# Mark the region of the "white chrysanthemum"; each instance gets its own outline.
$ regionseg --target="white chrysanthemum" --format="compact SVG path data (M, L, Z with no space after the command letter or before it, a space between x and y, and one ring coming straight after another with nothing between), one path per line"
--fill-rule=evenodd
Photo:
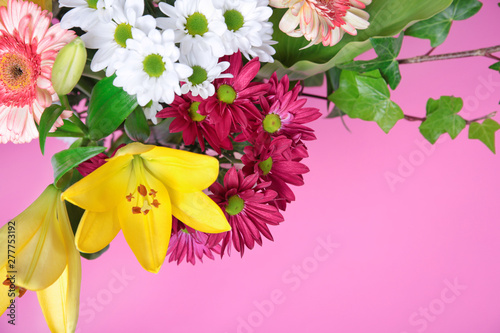
M143 107L143 109L146 119L150 120L156 125L158 121L156 117L156 114L163 109L163 106L159 103L155 101L150 101L147 105Z
M172 30L166 30L162 33L157 30L151 30L148 35L144 34L141 30L133 29L133 39L127 40L127 53L122 64L118 66L114 83L115 86L122 87L125 91L131 95L137 95L138 102L141 106L145 106L151 101L170 103L174 100L175 94L181 95L180 85L180 81L186 81L188 77L192 75L193 71L189 66L175 62L179 59L179 50L174 43L174 34Z
M277 43L272 40L272 24L268 21L272 14L272 10L268 5L268 0L213 0L214 6L222 11L227 27L227 29L223 36L223 40L226 50L226 54L231 54L235 53L239 50L247 58L259 56L259 60L265 62L273 62L272 56L275 52L274 48L270 45Z
M64 29L69 29L75 27L79 27L84 30L87 31L99 22L106 23L110 21L113 14L113 6L114 0L59 0L59 6L73 8L62 17L60 24Z
M179 62L187 65L192 68L193 73L182 86L181 89L182 94L187 94L190 90L193 96L200 96L205 99L211 96L215 93L215 88L212 83L215 79L222 78L229 78L233 77L230 73L221 74L229 67L230 63L226 61L218 62L218 58L205 56L207 55L191 53L186 56L181 55Z
M172 29L175 33L175 42L180 44L180 49L182 54L187 54L193 52L206 54L210 52L213 56L218 58L225 55L225 49L222 40L222 36L227 28L220 10L214 8L211 0L176 0L174 7L163 2L158 5L161 11L167 15L167 18L157 18L157 26L163 29Z
M141 0L115 0L112 20L108 23L98 23L88 32L81 37L87 48L94 49L98 49L91 62L91 70L95 72L102 70L106 68L106 75L111 76L115 71L117 66L121 61L127 52L126 47L127 40L132 37L132 30L139 29L147 33L155 28L156 22L154 18L150 15L142 16L144 8L144 2Z

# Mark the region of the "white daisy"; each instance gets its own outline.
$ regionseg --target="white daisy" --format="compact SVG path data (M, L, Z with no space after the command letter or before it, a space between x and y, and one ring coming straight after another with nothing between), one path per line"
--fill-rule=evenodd
M221 74L229 67L230 63L226 61L218 62L218 58L207 56L203 54L191 53L186 56L181 55L179 62L187 65L192 68L193 73L182 86L181 89L182 94L185 94L191 91L192 95L196 96L200 95L204 100L215 93L215 88L212 82L218 78L229 78L233 77L230 73Z
M111 76L115 71L117 66L126 53L126 43L129 38L132 38L132 30L139 29L147 33L151 30L155 29L156 23L155 19L151 15L142 16L144 8L144 2L141 0L114 0L112 21L108 23L98 23L88 32L81 37L85 43L87 48L94 49L98 49L91 62L91 70L95 72L102 70L106 68L106 75Z
M225 50L221 35L226 31L226 26L221 11L214 8L211 0L176 0L174 6L161 2L159 5L160 10L168 16L167 18L157 18L157 26L163 29L172 29L175 33L175 42L180 44L180 49L182 54L187 54L193 52L205 54L210 52L213 56L218 58L225 55Z
M232 54L240 50L246 58L254 57L258 56L260 61L267 62L273 62L272 56L275 52L274 48L270 45L277 43L272 40L272 23L268 21L272 14L272 10L268 5L268 0L213 0L214 6L222 11L227 28L223 36L223 40L226 50L226 54Z
M179 82L184 81L193 74L192 69L187 65L176 63L179 57L179 50L174 43L174 34L172 30L166 30L162 33L157 30L151 30L148 35L137 29L133 29L133 39L126 40L128 51L122 65L118 66L113 84L124 89L129 95L137 95L138 103L142 106L148 105L149 101L170 103L174 100L175 94L173 93L181 94Z
M143 109L146 119L150 120L156 125L158 121L156 117L156 114L163 109L163 106L159 103L155 101L150 101L147 105L143 107Z
M113 6L114 0L59 0L59 7L68 7L73 8L62 17L60 24L62 28L67 29L75 27L79 27L84 30L87 31L99 22L106 23L110 21L113 13Z

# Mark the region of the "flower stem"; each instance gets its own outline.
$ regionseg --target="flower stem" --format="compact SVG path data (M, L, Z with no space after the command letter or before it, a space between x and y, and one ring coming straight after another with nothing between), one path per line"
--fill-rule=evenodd
M421 63L423 62L441 60L452 59L470 57L478 56L482 56L500 60L499 58L491 54L493 53L500 52L500 45L495 46L459 52L449 53L445 54L433 55L426 54L426 55L403 59L399 59L397 63L402 64Z
M496 115L497 111L495 111L486 115L475 119L469 120L465 120L467 125L469 125L474 122L478 122L478 121L487 119L492 118ZM404 119L408 121L418 121L423 122L428 118L424 117L419 117L407 115L404 115Z

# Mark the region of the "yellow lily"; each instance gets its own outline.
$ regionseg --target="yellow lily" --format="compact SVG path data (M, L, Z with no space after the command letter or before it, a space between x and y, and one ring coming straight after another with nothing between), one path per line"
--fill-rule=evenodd
M36 291L41 308L47 323L52 332L75 332L79 311L79 301L81 277L81 268L80 255L74 244L74 238L64 202L60 199L61 191L50 185L44 191L27 209L0 229L0 284L0 303L0 310L2 314L8 308L7 315L11 320L15 320L15 297L21 297L25 290Z
M63 193L62 198L86 210L80 222L75 238L77 247L81 252L92 253L100 250L110 243L121 229L127 242L141 265L148 271L157 273L165 258L171 233L172 215L196 230L209 233L218 233L230 230L230 226L220 208L202 190L210 186L217 178L219 167L217 159L212 157L179 150L138 143L132 143L122 148L102 166L73 185Z

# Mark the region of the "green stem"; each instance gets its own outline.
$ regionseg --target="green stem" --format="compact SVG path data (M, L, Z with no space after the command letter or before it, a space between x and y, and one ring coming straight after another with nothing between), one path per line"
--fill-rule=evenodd
M437 55L426 55L420 56L404 59L399 59L397 63L402 64L419 63L431 61L451 59L470 57L479 56L490 57L488 58L496 57L491 54L493 53L500 52L500 45L496 46L478 49L459 52L450 53Z

